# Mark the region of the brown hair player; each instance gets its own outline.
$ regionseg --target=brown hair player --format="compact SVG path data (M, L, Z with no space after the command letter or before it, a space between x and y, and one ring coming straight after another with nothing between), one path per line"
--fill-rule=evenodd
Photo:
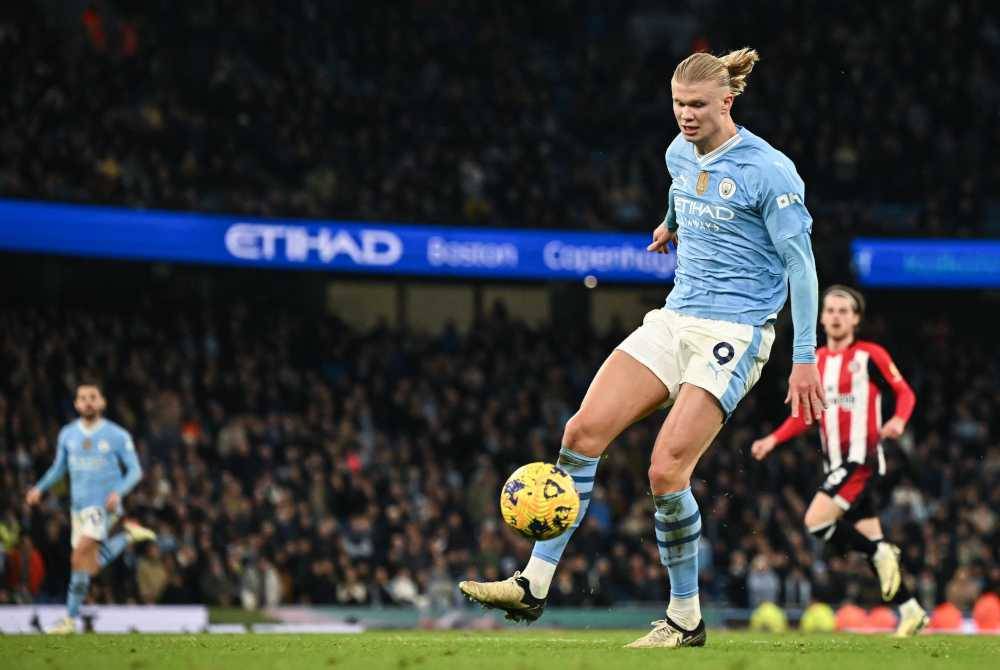
M820 322L827 336L827 343L817 351L819 369L823 382L827 404L820 422L820 436L823 449L825 478L807 509L804 521L811 534L826 541L830 550L842 556L854 549L866 554L880 581L883 599L899 605L900 617L896 635L903 637L917 634L928 622L926 613L902 581L898 562L899 548L885 541L872 494L877 478L884 474L885 464L881 443L882 438L895 439L902 435L915 403L914 393L884 348L875 343L857 339L856 335L865 307L863 295L849 287L835 284L824 291ZM752 444L752 457L761 461L778 445L804 433L809 427L800 417L790 416L776 431ZM870 376L874 368L888 384L896 396L895 415L882 425L880 392Z

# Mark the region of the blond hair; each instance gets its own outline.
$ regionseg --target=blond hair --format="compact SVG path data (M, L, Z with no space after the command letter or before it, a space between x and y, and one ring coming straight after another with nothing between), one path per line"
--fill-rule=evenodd
M853 311L861 317L863 317L866 306L863 294L851 287L839 284L834 284L827 288L823 294L823 301L827 296L832 296L845 298L853 302Z
M716 81L722 87L726 87L735 96L741 94L746 86L746 80L759 58L757 51L751 48L743 48L718 57L708 53L694 53L677 65L671 80L683 83L691 83L703 81Z

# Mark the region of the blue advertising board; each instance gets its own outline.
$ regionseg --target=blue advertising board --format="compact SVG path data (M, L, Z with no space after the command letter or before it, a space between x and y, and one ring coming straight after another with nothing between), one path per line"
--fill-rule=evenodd
M857 238L852 243L852 266L859 281L863 286L874 287L979 288L1000 288L1000 240L896 239L879 239Z
M648 253L649 234L420 226L382 222L287 220L19 201L0 199L0 250L96 257L366 273L516 279L577 279L591 275L601 281L667 283L673 279L675 254Z

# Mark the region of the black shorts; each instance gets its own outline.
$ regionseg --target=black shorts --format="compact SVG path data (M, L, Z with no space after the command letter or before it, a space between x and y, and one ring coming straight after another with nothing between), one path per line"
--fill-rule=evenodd
M843 518L852 521L878 516L879 506L879 497L878 493L880 476L876 469L867 464L845 463L828 473L820 485L818 490L830 496L845 513Z

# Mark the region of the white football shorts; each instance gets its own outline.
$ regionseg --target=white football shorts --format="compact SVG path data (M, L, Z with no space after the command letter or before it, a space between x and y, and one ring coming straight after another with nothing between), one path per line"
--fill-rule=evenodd
M646 313L641 326L631 333L617 348L631 355L654 373L668 389L670 396L665 406L672 405L682 384L689 383L704 389L718 399L727 420L742 399L759 380L763 368L769 357L774 338L774 329L771 323L759 326L696 317L661 308Z
M115 514L109 514L103 506L92 506L77 510L72 510L71 546L76 549L81 537L88 537L100 542L107 540L108 534L118 521L119 516Z

